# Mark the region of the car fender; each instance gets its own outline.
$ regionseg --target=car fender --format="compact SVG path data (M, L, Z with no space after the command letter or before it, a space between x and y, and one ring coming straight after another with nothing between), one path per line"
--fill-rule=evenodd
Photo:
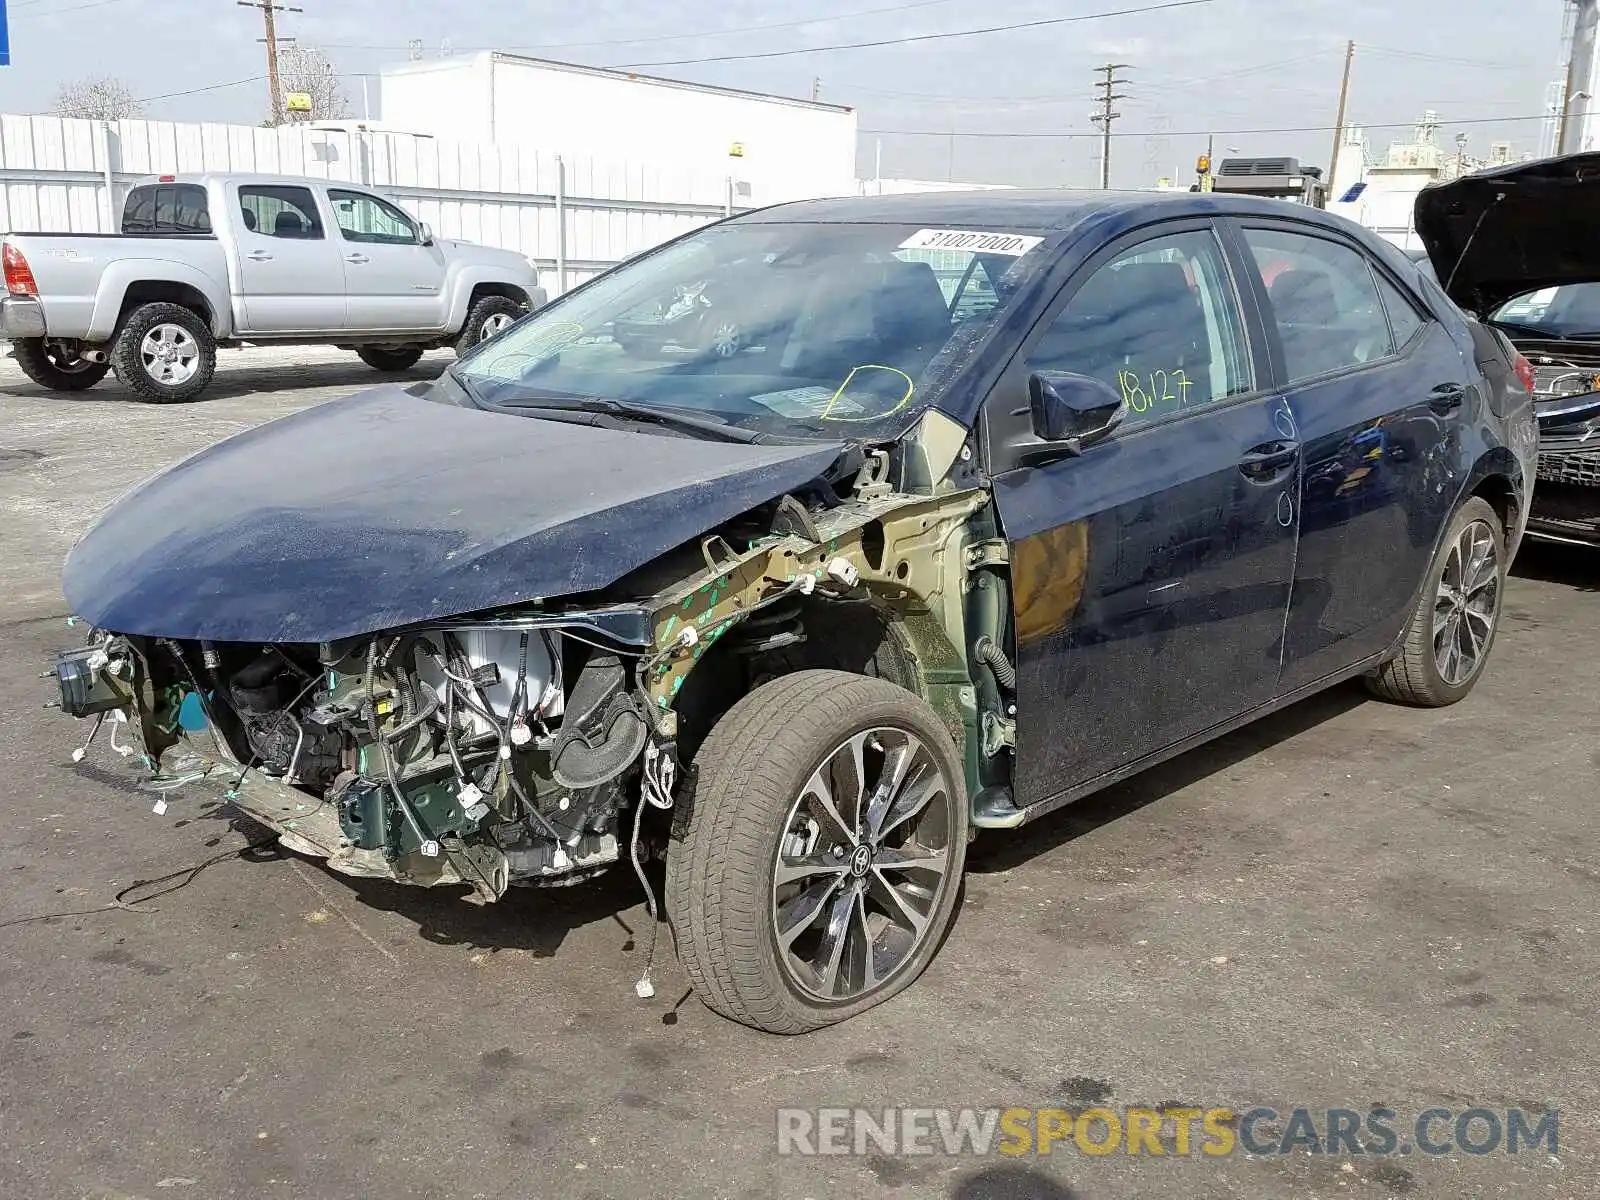
M515 289L522 297L522 302L536 308L540 291L535 271L526 263L521 273L503 263L485 262L457 262L452 259L448 265L447 288L449 299L446 328L453 331L460 330L465 323L474 289L481 285L490 284Z
M157 283L179 284L192 288L203 297L209 309L209 325L214 336L225 337L230 332L231 312L230 294L225 282L190 264L174 259L141 257L114 261L107 266L97 289L93 313L84 339L91 342L107 342L114 334L130 289L136 284Z

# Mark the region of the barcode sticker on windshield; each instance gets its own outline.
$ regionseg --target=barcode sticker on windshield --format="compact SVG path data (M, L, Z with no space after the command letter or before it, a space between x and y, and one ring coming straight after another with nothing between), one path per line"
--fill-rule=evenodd
M900 249L958 250L1014 256L1024 255L1042 242L1044 237L994 232L930 229L921 229L900 244Z

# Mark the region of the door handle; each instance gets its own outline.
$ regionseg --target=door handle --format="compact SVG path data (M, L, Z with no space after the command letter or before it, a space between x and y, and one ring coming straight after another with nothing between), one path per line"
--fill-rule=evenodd
M252 251L244 256L251 261L262 262L273 260L274 256L270 253L260 249Z
M1247 451L1239 460L1239 470L1252 482L1265 484L1275 482L1299 460L1300 444L1292 440L1280 440L1260 444Z
M358 252L344 255L346 262L354 264L363 264L370 261L369 257Z
M1457 383L1446 383L1434 387L1429 396L1428 405L1433 411L1442 415L1461 407L1465 399L1466 389L1465 385Z

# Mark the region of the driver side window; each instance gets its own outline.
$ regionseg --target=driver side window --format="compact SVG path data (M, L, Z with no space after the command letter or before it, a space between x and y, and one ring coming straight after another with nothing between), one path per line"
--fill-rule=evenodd
M1222 248L1211 230L1191 230L1159 236L1123 251L1093 271L1046 329L1026 358L1027 371L1073 372L1102 380L1122 395L1126 426L1143 425L1253 390L1254 385L1237 296Z

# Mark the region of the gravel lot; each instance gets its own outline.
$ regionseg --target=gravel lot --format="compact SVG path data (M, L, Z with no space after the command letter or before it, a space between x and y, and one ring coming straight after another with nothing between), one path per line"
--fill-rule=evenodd
M649 924L627 873L569 892L516 893L496 907L337 875L272 849L219 862L142 913L115 910L0 928L0 1197L28 1200L182 1197L842 1197L1584 1197L1600 1194L1596 1144L1600 899L1596 609L1600 556L1533 547L1518 562L1492 667L1468 702L1438 713L1391 708L1350 687L1316 698L1015 834L976 843L962 913L939 959L909 994L847 1025L794 1041L762 1036L716 1019L691 998L663 940L654 1001L633 997ZM45 394L0 360L0 830L0 919L101 906L129 882L152 879L259 837L207 791L180 794L162 817L104 744L79 768L68 759L84 730L43 709L50 652L75 642L58 588L60 560L92 516L138 479L221 437L374 382L353 355L310 350L230 352L207 399L171 409L134 403L113 380L77 397ZM1554 1107L1561 1111L1559 1156L1164 1158L1082 1155L1068 1145L1048 1157L778 1157L774 1113L781 1106L1162 1104L1389 1108ZM443 353L409 373L425 379L450 359Z

